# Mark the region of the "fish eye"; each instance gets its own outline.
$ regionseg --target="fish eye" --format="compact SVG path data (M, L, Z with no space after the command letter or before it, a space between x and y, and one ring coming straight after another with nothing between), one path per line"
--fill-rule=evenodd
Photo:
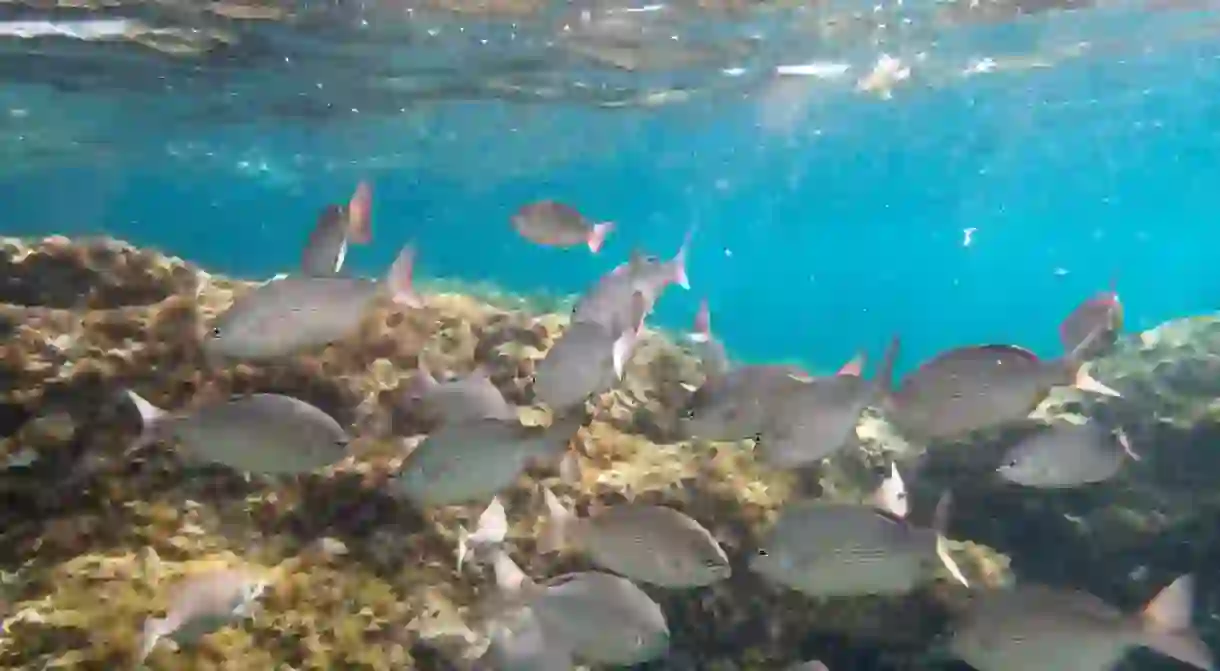
M221 331L219 327L213 327L209 332L209 336L213 338L219 338L221 335Z

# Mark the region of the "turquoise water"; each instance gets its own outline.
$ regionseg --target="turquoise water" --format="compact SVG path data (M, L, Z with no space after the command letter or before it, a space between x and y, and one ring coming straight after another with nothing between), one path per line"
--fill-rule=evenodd
M976 77L933 89L916 82L888 103L821 85L791 131L778 134L759 128L759 96L731 95L658 109L592 110L566 106L458 103L434 113L407 137L390 118L325 126L204 127L196 138L178 132L177 145L205 146L210 156L157 152L133 136L132 156L13 174L0 185L13 233L103 232L165 249L219 271L259 278L291 268L318 207L344 199L357 179L368 178L376 185L375 245L352 251L352 269L380 273L405 239L418 241L424 274L499 284L510 291L578 293L637 246L663 256L675 251L687 226L699 225L691 259L692 292L667 296L653 320L666 327L684 328L701 296L711 301L717 330L740 359L801 359L820 369L832 368L862 347L877 352L890 332L903 335L907 365L950 345L988 341L1016 342L1053 356L1057 321L1077 302L1117 278L1131 329L1144 329L1171 317L1214 310L1220 286L1214 275L1214 186L1219 180L1216 85L1220 82L1215 46L1161 44L1154 52L1086 57L1048 69ZM541 196L559 199L621 225L599 256L534 247L514 234L506 219L519 204ZM388 167L361 167L377 156L395 155ZM970 247L962 246L965 228L976 228Z

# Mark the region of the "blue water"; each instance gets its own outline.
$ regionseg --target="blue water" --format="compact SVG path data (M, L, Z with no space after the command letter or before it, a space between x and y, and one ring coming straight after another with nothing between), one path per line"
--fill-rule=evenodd
M732 95L659 109L595 110L573 107L453 102L429 117L425 130L406 134L390 119L316 128L268 123L208 129L177 139L209 147L210 159L134 149L98 163L22 171L0 182L10 234L103 233L170 251L217 271L258 279L292 268L319 206L344 200L361 177L375 183L375 245L352 250L350 268L365 275L382 273L403 242L416 241L423 275L494 283L514 292L579 293L638 247L666 257L675 251L688 227L698 225L690 262L691 292L670 291L652 319L661 327L685 328L702 296L712 304L715 329L738 359L800 359L816 369L831 369L864 347L876 355L890 333L903 336L905 368L948 346L989 341L1020 343L1048 356L1059 354L1056 325L1074 304L1117 279L1132 332L1174 317L1216 310L1220 292L1216 272L1215 185L1220 184L1219 47L1187 44L1125 53L1120 61L1093 56L1048 69L973 78L942 87L909 86L889 102L830 92L812 103L793 133L778 136L759 129L756 101ZM539 248L516 236L507 218L522 202L543 197L559 199L620 225L600 254ZM338 148L356 158L374 149L409 157L404 167L368 168L315 160ZM976 228L969 248L962 245L966 228Z

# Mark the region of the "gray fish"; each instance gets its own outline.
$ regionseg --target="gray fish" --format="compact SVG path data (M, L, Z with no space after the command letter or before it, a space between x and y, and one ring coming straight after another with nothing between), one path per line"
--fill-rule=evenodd
M267 586L267 582L250 572L236 569L220 569L185 578L171 594L165 618L148 618L144 624L141 650L138 663L142 663L160 641L166 638L176 642L190 643L236 620L249 615L254 604Z
M637 320L635 326L623 331L614 331L599 322L572 322L563 332L538 364L534 377L534 392L538 400L555 409L569 408L585 402L588 397L610 390L622 379L625 369L638 341L644 310L644 296L638 292L634 297L633 303Z
M561 503L548 488L543 490L549 517L548 524L540 535L539 552L548 553L571 547L584 551L600 566L632 579L665 587L691 587L708 585L728 578L732 572L727 556L713 535L695 520L673 508L630 503L611 506L586 518L578 518Z
M328 205L322 209L318 216L315 226L311 231L302 254L301 271L304 276L331 276L339 273L344 263L348 246L348 229L349 221L346 211L339 205Z
M889 384L897 349L896 338L888 348L880 370L874 380L865 380L857 374L863 359L854 359L841 370L851 372L813 379L768 402L772 414L760 435L756 449L765 462L777 468L792 468L810 464L830 456L848 445L863 412Z
M511 218L515 230L524 237L539 244L561 247L569 247L584 244L595 254L599 251L607 236L616 227L613 222L592 223L572 207L553 201L545 200L528 204L520 208Z
M1078 358L1082 360L1091 359L1103 354L1115 345L1123 324L1123 309L1117 291L1111 290L1096 294L1078 305L1062 322L1059 329L1060 339L1065 352L1078 351Z
M571 650L575 657L590 663L626 666L645 662L662 656L668 650L669 630L660 606L628 579L611 574L592 571L561 575L540 583L532 581L502 552L496 560L496 579L501 591L530 609L540 624L543 638L553 646Z
M343 428L327 413L300 399L276 394L256 394L207 403L181 412L168 412L156 407L129 389L126 394L141 415L143 431L130 450L135 450L159 439L172 439L181 444L191 459L221 464L246 473L269 475L289 475L313 471L333 464L345 458L350 438Z
M583 416L577 412L555 418L549 427L525 427L515 420L509 421L488 419L465 423L444 425L429 435L407 456L401 472L394 481L396 489L421 506L443 506L489 499L514 483L524 469L533 462L559 461L583 422Z
M374 302L385 293L389 293L394 301L407 306L419 306L419 300L411 288L414 259L412 247L404 248L383 281L340 276L316 277L289 276L255 287L235 300L232 306L220 315L203 344L204 351L210 358L271 359L326 345L346 337L356 329Z
M492 382L487 369L479 367L463 378L439 383L421 360L416 374L402 393L402 401L420 403L425 415L437 422L460 423L484 419L496 419L509 420L518 418L516 410L504 398L500 391Z
M571 671L574 667L571 652L553 643L546 638L541 624L530 608L523 607L506 611L489 624L490 644L475 671Z
M947 498L942 499L933 528L916 527L906 522L900 515L905 509L905 490L886 482L875 497L879 507L819 501L804 501L786 505L776 523L766 534L756 556L750 562L750 569L772 582L817 597L908 593L930 577L937 564L943 565L961 584L968 584L947 551L941 531L947 512Z
M1061 422L1044 428L1022 440L1007 451L997 471L1001 477L1010 482L1030 487L1047 488L1071 487L1105 481L1117 474L1126 458L1139 459L1131 450L1125 434L1120 431L1117 437L1095 422L1080 424Z
M887 399L887 415L908 437L925 440L959 437L976 430L1025 419L1056 386L1073 386L1083 391L1112 396L1120 394L1090 377L1086 367L1072 356L1045 362L1029 351L1012 345L984 345L953 349L932 359L904 378L897 389Z
M681 426L686 435L707 440L732 441L755 437L766 430L772 416L771 405L777 399L792 393L808 382L808 377L800 368L783 365L756 365L736 368L723 375L710 377L694 391L682 413Z
M686 270L686 259L693 232L693 228L687 235L680 249L670 261L664 262L634 253L628 262L620 265L598 281L574 306L572 318L573 323L593 322L605 325L613 332L625 331L636 326L639 321L634 303L636 294L642 294L644 299L644 316L650 313L654 304L666 287L673 283L689 290L689 280Z
M1213 655L1191 627L1193 579L1184 575L1164 589L1138 614L1126 614L1092 595L1075 591L1062 591L1038 585L1024 585L1009 589L975 593L965 614L955 626L949 641L949 649L957 657L980 671L1029 671L1035 669L1085 671L1109 671L1134 647L1146 647L1200 669L1213 669Z

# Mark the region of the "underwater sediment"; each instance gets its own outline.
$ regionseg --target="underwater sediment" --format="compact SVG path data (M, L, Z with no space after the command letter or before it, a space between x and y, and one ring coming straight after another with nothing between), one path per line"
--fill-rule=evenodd
M212 275L188 262L112 240L55 239L0 239L0 436L0 614L0 668L129 669L140 652L142 622L165 611L167 589L177 577L218 566L239 567L267 576L268 586L253 615L179 650L159 646L146 661L151 669L459 669L487 644L477 625L478 605L495 589L486 566L455 566L459 528L473 529L484 504L419 509L383 486L433 425L398 404L399 393L420 368L462 375L480 365L529 422L533 368L568 323L566 315L454 292L424 294L424 307L408 311L385 300L349 339L310 354L268 364L216 366L200 348L212 319L255 283ZM1194 445L1216 427L1215 392L1197 359L1207 363L1207 320L1192 320L1189 327L1168 325L1126 342L1097 365L1099 376L1125 393L1123 399L1088 399L1067 391L1052 396L1031 419L1085 415L1123 423L1145 457L1105 486L1070 493L1023 492L971 474L993 468L997 450L1018 428L927 451L909 444L872 411L858 426L855 445L797 480L756 463L750 444L680 440L674 400L702 379L698 360L661 332L650 332L630 363L623 385L587 403L588 418L572 443L582 465L580 482L562 481L553 469L531 469L502 495L510 523L506 548L527 574L538 579L591 565L574 553L540 555L536 550L541 508L537 485L542 482L578 510L628 499L671 506L691 515L715 535L733 563L733 577L703 589L671 590L642 586L664 608L671 634L668 655L646 669L775 669L816 655L835 668L937 668L927 648L967 596L964 588L943 579L905 596L814 599L765 583L745 565L781 504L799 495L862 502L891 463L919 464L916 506L947 488L955 492L951 552L974 587L1010 582L1009 553L1017 572L1088 587L1100 595L1123 594L1134 562L1157 569L1143 578L1151 587L1188 561L1171 553L1187 536L1206 549L1209 537L1199 537L1220 499L1205 486L1208 469ZM197 396L273 392L297 397L325 410L353 434L352 455L329 469L299 479L265 480L188 464L167 444L129 455L139 420L120 392L129 388L163 409L187 408ZM1059 543L1050 553L1017 536L1039 528ZM871 662L835 667L862 650Z

